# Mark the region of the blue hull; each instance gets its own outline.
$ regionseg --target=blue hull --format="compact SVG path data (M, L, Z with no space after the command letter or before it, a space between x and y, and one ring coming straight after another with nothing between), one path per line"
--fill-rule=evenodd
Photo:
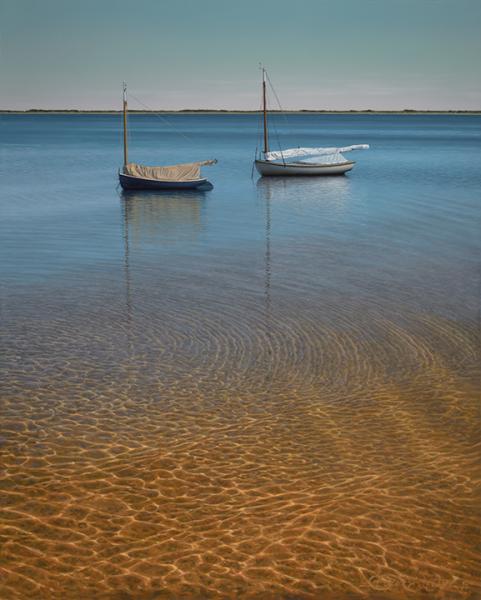
M176 181L145 179L124 174L119 172L119 181L123 189L128 190L149 190L196 189L207 184L207 179L205 178L196 180L176 182Z

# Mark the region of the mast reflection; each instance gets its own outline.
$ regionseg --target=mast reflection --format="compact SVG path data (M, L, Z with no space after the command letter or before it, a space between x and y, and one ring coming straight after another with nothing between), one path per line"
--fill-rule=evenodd
M123 263L126 315L129 356L132 352L132 332L134 317L134 288L132 274L132 257L136 250L151 246L166 246L181 242L194 240L203 229L203 210L206 197L205 192L209 190L208 186L203 190L196 190L177 192L173 191L165 192L131 191L121 190L119 193L122 213Z

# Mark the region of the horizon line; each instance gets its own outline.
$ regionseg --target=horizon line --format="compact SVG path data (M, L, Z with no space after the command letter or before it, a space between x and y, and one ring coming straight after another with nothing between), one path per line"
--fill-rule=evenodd
M364 108L360 109L299 109L285 110L275 109L267 111L270 113L331 113L335 114L354 113L445 113L460 113L477 114L481 113L481 109L414 109L410 108L398 109L375 109ZM181 109L129 109L128 113L133 114L174 113L238 113L255 114L262 113L262 110L256 109L225 109L203 108L185 108ZM122 110L116 109L82 109L60 108L32 108L28 109L0 109L0 114L7 113L25 114L48 113L79 113L122 114Z

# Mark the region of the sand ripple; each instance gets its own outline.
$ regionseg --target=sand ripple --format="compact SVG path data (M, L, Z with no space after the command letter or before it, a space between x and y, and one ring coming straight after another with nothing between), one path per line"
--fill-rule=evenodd
M48 318L9 322L4 340L5 370L2 412L2 597L61 598L349 598L472 598L479 590L479 508L476 495L479 411L477 392L477 343L471 329L434 315L397 313L371 306L352 320L352 306L325 300L325 311L303 302L262 302L253 294L241 303L228 301L226 292L213 290L194 307L190 298L151 293L126 317L124 304L112 302L95 315L85 314L69 320L45 307Z

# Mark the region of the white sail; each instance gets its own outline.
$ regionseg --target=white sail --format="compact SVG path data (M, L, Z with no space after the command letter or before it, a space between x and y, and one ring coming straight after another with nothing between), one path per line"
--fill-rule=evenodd
M335 147L305 148L293 148L284 150L265 153L264 156L266 160L281 160L290 159L296 157L312 157L334 155L339 155L342 153L363 149L369 149L369 144L362 144L360 145L353 145L339 148Z

